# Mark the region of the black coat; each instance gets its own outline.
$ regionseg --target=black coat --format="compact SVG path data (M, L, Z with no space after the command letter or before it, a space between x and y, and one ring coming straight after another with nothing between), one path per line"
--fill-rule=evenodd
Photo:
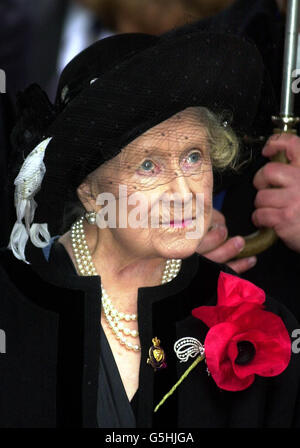
M71 261L60 244L60 251L52 250L49 265L40 249L31 248L32 265L27 265L15 259L8 250L1 253L1 273L0 328L6 332L6 353L0 354L0 427L96 427L100 317L100 277L65 276L65 264ZM207 374L204 362L199 364L157 413L153 414L154 407L176 382L188 365L177 360L173 350L173 343L181 337L192 336L203 342L208 329L202 322L191 316L191 309L204 304L216 305L216 286L220 271L232 272L226 265L219 265L195 254L183 261L179 275L171 283L151 288L140 288L138 302L139 328L142 349L139 380L137 427L274 427L300 426L299 378L300 374L300 355L292 355L292 360L287 369L281 375L271 378L258 377L249 388L241 392L221 391ZM146 363L153 336L158 336L166 353L168 368L156 372ZM299 325L287 309L275 301L267 298L267 308L281 316L290 333Z

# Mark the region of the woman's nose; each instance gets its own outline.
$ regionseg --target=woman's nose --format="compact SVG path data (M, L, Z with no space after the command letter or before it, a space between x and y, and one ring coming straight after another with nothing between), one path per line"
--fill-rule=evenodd
M176 193L183 197L191 193L191 191L188 177L181 174L181 175L177 173L173 176L175 177L170 181L170 185L169 185L171 194L172 193Z
M169 182L168 189L164 194L164 201L170 202L170 206L172 210L170 214L174 216L177 215L183 217L183 215L189 216L193 214L193 195L189 185L189 182L187 177L183 175L178 175Z

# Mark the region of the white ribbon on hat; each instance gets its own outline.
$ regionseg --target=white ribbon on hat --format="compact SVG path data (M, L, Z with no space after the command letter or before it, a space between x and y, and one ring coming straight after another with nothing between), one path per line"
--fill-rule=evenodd
M45 151L52 137L45 139L36 146L25 159L17 177L14 182L15 187L14 200L16 209L17 219L10 236L9 248L17 258L27 263L25 256L25 248L29 238L36 247L42 248L48 245L50 240L50 235L48 229L48 224L37 224L33 222L37 204L34 197L40 189L46 170L44 159ZM40 235L44 239L40 240ZM25 226L23 222L24 218Z

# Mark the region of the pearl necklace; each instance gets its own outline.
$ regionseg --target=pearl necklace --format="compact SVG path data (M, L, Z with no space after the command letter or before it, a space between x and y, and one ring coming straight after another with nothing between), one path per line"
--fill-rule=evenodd
M102 305L105 317L111 330L120 344L131 350L138 351L141 349L139 345L130 343L124 335L133 337L134 338L139 336L138 331L124 327L122 320L129 321L137 321L137 314L126 314L117 310L113 305L111 300L103 286L101 284L102 296ZM72 247L79 273L83 276L93 276L98 274L93 263L85 237L85 234L83 224L84 217L82 217L71 226L71 239ZM181 267L181 259L167 259L162 277L162 284L169 282L176 277Z

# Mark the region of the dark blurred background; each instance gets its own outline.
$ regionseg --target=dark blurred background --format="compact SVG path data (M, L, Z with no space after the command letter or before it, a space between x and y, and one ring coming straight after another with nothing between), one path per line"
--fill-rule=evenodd
M7 91L12 95L32 82L38 82L47 92L52 100L54 96L58 77L63 68L76 54L95 41L113 33L142 32L153 34L159 34L186 23L196 21L205 17L211 16L230 4L233 0L56 0L0 0L0 67L7 72Z

